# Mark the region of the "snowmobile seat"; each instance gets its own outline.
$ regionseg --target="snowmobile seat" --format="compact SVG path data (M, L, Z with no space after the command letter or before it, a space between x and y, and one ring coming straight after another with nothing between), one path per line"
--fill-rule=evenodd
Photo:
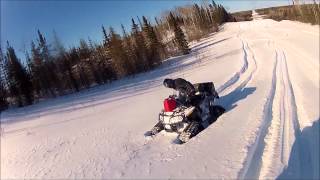
M209 96L213 95L213 96L218 98L219 97L218 94L215 89L213 82L207 82L203 83L198 83L194 84L194 86L196 90L197 93L207 95L205 96Z

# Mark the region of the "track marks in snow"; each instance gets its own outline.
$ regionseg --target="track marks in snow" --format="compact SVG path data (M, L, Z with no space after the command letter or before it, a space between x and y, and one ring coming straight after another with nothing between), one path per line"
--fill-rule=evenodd
M279 171L288 165L291 147L296 138L298 138L300 131L296 104L293 90L288 71L287 61L285 52L282 50L276 50L276 56L272 76L272 84L263 111L263 120L259 129L259 131L255 141L250 148L243 168L239 173L239 178L246 178L244 179L253 178L255 179L260 178L275 178L280 173ZM299 152L294 155L298 163L299 161ZM295 170L299 171L300 168L298 164ZM301 173L297 172L295 173L299 174Z
M285 168L288 164L290 153L291 148L295 140L299 136L300 132L300 127L298 119L297 110L294 94L293 90L288 71L286 56L284 51L280 51L282 52L278 52L278 56L281 60L280 73L280 98L278 108L279 106L279 118L281 126L280 127L280 134L282 135L281 144L280 149L281 147L281 163ZM296 162L301 162L298 158ZM297 171L302 168L296 168Z
M235 86L234 90L242 89L243 88L248 84L251 79L257 68L257 65L255 57L253 52L246 41L242 40L241 39L242 44L243 56L243 64L240 70L234 74L231 78L218 88L217 91L219 94L230 89Z
M244 61L243 65L240 70L233 75L227 82L222 85L217 89L218 93L220 93L224 91L226 89L230 87L237 82L240 78L240 77L248 68L247 52L245 50L244 43L242 40L242 47L244 54L243 61Z
M273 71L272 76L272 83L271 88L268 95L267 100L264 106L263 111L262 123L255 141L249 148L248 151L248 155L245 161L244 167L241 169L238 176L245 179L252 178L257 178L259 177L259 173L261 166L261 162L262 164L261 158L265 145L264 140L266 136L268 131L268 127L270 126L272 118L272 106L274 99L276 87L276 82L277 78L276 71L278 62L277 58L274 63Z

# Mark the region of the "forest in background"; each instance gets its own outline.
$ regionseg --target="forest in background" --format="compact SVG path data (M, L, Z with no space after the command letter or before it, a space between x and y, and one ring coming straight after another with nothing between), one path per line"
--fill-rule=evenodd
M320 25L320 2L316 3L316 2L317 1L313 0L313 3L305 4L304 3L297 0L294 0L296 1L292 1L293 5L287 6L274 7L268 8L258 9L256 10L258 14L264 15L265 18L272 19L278 21L285 20L289 20L298 21L306 23L310 23L314 25L316 24Z
M297 0L292 0L292 5L284 6L273 7L257 9L256 8L256 12L264 17L264 19L272 19L277 21L286 20L290 20L297 21L305 23L310 23L313 25L318 24L319 26L320 22L320 2L317 3L315 0L306 2ZM252 19L252 10L247 10L249 11L243 11L231 13L231 14L235 20L236 21L251 21Z
M32 104L41 100L69 94L98 85L106 84L124 77L130 77L142 72L146 72L155 68L161 64L163 60L173 56L189 54L190 50L187 42L196 41L211 33L218 31L218 26L226 22L235 20L225 9L222 5L217 4L213 1L207 4L178 7L171 11L163 13L160 18L156 16L153 23L144 16L136 19L132 18L131 31L126 30L122 24L122 35L118 34L112 27L106 29L103 25L100 30L103 37L103 42L97 43L90 40L79 39L79 46L72 47L67 50L55 32L53 42L48 42L42 32L37 31L38 38L31 42L31 49L25 52L25 57L26 61L22 62L17 56L14 48L8 41L5 49L0 49L0 112L10 107L20 107Z

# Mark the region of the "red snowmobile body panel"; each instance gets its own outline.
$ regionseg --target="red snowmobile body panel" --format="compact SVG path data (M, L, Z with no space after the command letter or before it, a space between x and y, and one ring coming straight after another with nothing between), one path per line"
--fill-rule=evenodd
M175 99L173 98L168 98L164 100L164 111L167 112L171 112L176 108L177 104Z

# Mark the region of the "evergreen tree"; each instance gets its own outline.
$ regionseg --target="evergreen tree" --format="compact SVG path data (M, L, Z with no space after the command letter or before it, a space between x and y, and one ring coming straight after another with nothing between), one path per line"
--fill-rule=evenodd
M128 72L129 74L133 74L137 72L137 66L136 68L137 62L137 57L134 51L134 47L130 37L129 36L126 31L123 25L121 24L122 31L123 35L123 47L128 60L128 64L127 66Z
M53 59L50 54L49 49L49 47L44 36L43 36L39 30L38 31L38 48L40 55L42 63L41 68L42 80L41 78L42 83L44 86L44 90L46 94L46 95L50 94L50 96L56 96L56 90L60 91L60 82L57 76L56 70L57 71L56 66L52 60Z
M211 21L211 26L213 27L213 31L217 31L218 29L218 23L216 19L214 14L216 9L214 5L209 4L209 13L208 11ZM214 4L214 1L213 2Z
M88 72L86 71L86 67L85 63L81 59L80 52L74 47L72 48L71 48L68 56L68 60L69 62L66 63L69 63L70 61L70 65L71 67L71 64L75 64L72 67L71 71L75 73L72 74L75 74L76 78L79 82L80 85L79 86L87 88L90 87L90 82L88 78Z
M103 43L104 47L108 47L108 45L110 42L110 40L106 31L104 27L105 26L102 26L103 36L104 38Z
M169 19L173 27L175 37L174 41L178 48L182 54L189 54L190 50L188 46L188 43L184 34L182 30L179 25L178 25L176 20L172 12L170 12L169 17Z
M72 70L72 66L70 60L71 57L70 53L66 54L65 56L61 57L62 68L65 73L66 71L67 77L68 77L73 89L75 89L77 93L78 92L80 88L78 83Z
M113 65L116 71L118 77L123 77L127 75L128 74L127 63L128 62L126 54L124 52L123 43L119 34L116 34L114 30L110 27L109 33L110 41L110 52L112 60Z
M31 59L28 52L26 50L25 54L25 58L27 63L27 70L26 68L28 75L29 73L31 80L32 78L32 64Z
M50 57L46 55L47 53L48 52L42 53L41 49L42 49L39 44L38 48L34 43L35 42L31 42L31 60L32 61L28 62L28 66L30 67L32 80L33 88L35 92L38 97L55 96L54 90L53 88L53 84L56 80L53 70L55 69L49 64L52 62L48 61L44 61L44 57L48 58ZM41 40L43 44L44 41Z
M144 37L143 36L139 29L139 27L135 22L133 18L132 20L132 36L134 43L134 50L137 57L137 68L138 72L145 71L149 69L149 66L147 58L147 49Z
M95 43L94 44L90 38L88 38L89 43L89 47L90 47L92 53L91 54L89 61L90 66L94 76L95 80L96 83L100 84L104 83L104 81L102 75L102 71L103 71L101 66L102 60L101 60L99 55L97 51L97 47L99 46Z
M22 106L26 104L28 105L33 103L32 83L29 76L24 68L21 64L17 57L13 48L8 43L7 50L7 57L6 55L7 61L8 77L9 83L9 87L11 95L15 100L18 105L18 106Z
M78 49L79 50L79 54L81 59L87 59L89 58L91 54L91 50L89 46L85 40L84 39L80 39L80 45Z
M63 44L57 34L56 31L53 31L53 41L52 45L53 47L53 51L54 51L56 56L64 56L66 52L66 50L63 45Z
M143 17L143 31L145 35L146 39L146 44L148 49L148 53L149 67L153 67L156 65L160 64L161 61L160 56L161 44L157 37L153 27L150 24L144 16Z
M78 92L80 87L78 83L72 70L72 65L69 59L69 53L65 48L62 43L60 39L57 35L55 31L53 33L53 42L52 44L55 55L54 59L57 67L57 75L59 79L63 79L65 80L60 83L64 92L67 91L67 92L70 90L74 90Z
M0 47L0 78L2 83L5 88L7 87L7 76L6 61L5 56L2 50L1 45Z
M197 4L194 4L193 6L196 19L197 28L198 26L201 31L204 29L203 25L204 27L204 23L202 19L202 16L200 8Z
M8 108L7 96L7 92L5 88L4 83L2 79L0 79L0 113L3 109L4 110Z
M39 49L35 46L34 42L32 40L31 45L31 59L28 63L29 68L31 73L31 79L33 86L33 88L35 91L36 96L40 97L44 95L46 90L48 86L45 78L43 74L43 66L41 56Z
M137 17L138 21L141 28L143 27L143 25L138 15Z
M91 59L93 52L93 48L92 50L84 39L80 39L80 46L78 49L79 54L81 62L82 62L83 66L82 66L86 77L88 77L89 83L89 84L93 84L93 82L98 84L102 83L100 79L97 71L92 58Z
M160 26L160 23L157 17L154 18L157 26Z
M228 13L222 5L217 5L213 0L212 2L213 6L211 8L210 13L211 11L211 16L214 22L218 24L219 25L220 25L225 22L230 21L228 20L232 19Z
M102 26L103 36L104 40L103 38L103 42L104 52L105 50L104 55L106 56L106 60L110 60L111 59L110 54L110 45L109 47L110 43L110 39L104 27L105 26Z
M47 62L45 61L49 61L49 48L46 41L45 37L41 34L40 30L37 31L38 35L39 50L41 54L42 61Z
M110 82L116 78L115 73L113 69L110 57L106 55L104 46L102 46L98 45L96 48L96 53L98 57L99 61L99 66L101 69L101 73L104 83Z
M7 94L8 96L5 83L6 84L5 70L6 72L4 58L3 53L1 47L0 48L0 112L5 109L8 108L7 96Z
M115 72L111 69L113 69L112 66L110 52L110 39L103 25L102 28L104 41L103 39L103 47L99 47L97 48L98 52L99 55L101 60L101 64L103 68L103 72L102 70L104 80L106 81L110 81L114 79L115 79Z
M217 5L214 0L212 0L212 4L215 9L217 9Z

